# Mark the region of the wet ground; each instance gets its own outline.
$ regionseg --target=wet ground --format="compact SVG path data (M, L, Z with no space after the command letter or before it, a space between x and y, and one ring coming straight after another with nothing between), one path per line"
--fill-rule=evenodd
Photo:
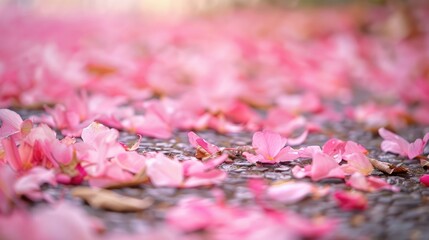
M310 134L304 145L321 145L331 137L356 141L368 149L370 157L386 162L397 164L402 163L409 169L408 173L388 175L377 170L373 171L372 175L384 178L387 182L400 188L400 192L383 191L366 194L368 201L368 209L361 211L345 211L340 209L330 195L317 199L309 198L294 204L288 204L272 203L276 208L292 210L310 218L325 217L333 218L339 221L339 228L329 237L333 239L429 239L429 231L427 227L429 220L429 189L419 183L419 177L427 171L420 166L419 160L408 160L389 153L383 153L380 149L381 138L377 135L356 124L349 122L343 122L327 127L324 133ZM155 200L154 205L145 211L136 213L120 213L104 211L91 208L79 199L71 197L69 189L65 188L66 198L70 201L83 205L90 214L100 217L104 222L108 230L112 232L125 233L133 232L152 227L163 221L167 209L173 206L181 199L190 195L212 198L212 187L204 187L188 189L158 188L145 184L138 187L117 189L113 190L125 195L140 198L149 196ZM253 204L253 196L246 187L247 180L253 178L263 178L269 182L292 179L291 170L295 164L304 165L309 160L301 160L273 165L267 164L255 165L238 156L229 162L221 164L220 168L228 173L228 178L218 187L224 191L229 203L245 206ZM139 152L157 151L172 156L192 156L195 152L188 142L187 132L177 132L174 138L167 140L144 138L138 148ZM232 146L251 145L252 133L228 134L219 134L212 131L196 132L207 140L219 146L227 147ZM410 127L398 133L408 139L414 139L422 136L429 131L429 127ZM322 186L330 186L333 190L340 189L348 189L343 180L335 179L326 179L315 183ZM132 141L137 137L126 133L121 133L120 141ZM308 179L303 179L299 181L311 181Z

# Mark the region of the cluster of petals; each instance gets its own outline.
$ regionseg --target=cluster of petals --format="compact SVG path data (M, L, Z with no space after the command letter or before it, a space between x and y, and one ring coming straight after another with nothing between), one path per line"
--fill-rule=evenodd
M282 162L294 160L299 157L297 152L289 146L286 146L288 139L281 136L280 134L266 130L265 131L259 132L254 133L252 140L252 146L255 150L255 154L245 152L244 155L248 161L254 163L258 162L263 163L273 163L271 164ZM305 136L301 141L301 143L305 140Z
M410 159L412 159L422 154L423 154L424 148L429 140L429 133L426 133L422 139L417 139L411 143L406 140L400 136L395 134L392 132L384 128L380 128L378 131L381 137L384 139L381 144L381 149L386 152L389 152L397 154L401 156L407 157Z
M215 201L208 199L203 199L195 197L190 197L181 200L178 205L168 212L167 217L167 222L176 229L183 232L205 231L210 238L217 239L235 239L239 238L246 239L257 239L262 238L279 239L300 239L304 237L315 238L320 238L328 235L337 225L331 220L326 219L316 222L302 217L290 212L280 212L273 209L268 210L258 207L254 208L250 207L241 207L227 204L222 201Z
M365 175L369 175L373 171L373 167L365 154L368 151L360 145L352 141L345 142L338 139L332 138L325 143L322 148L315 146L310 146L302 148L298 150L299 156L303 158L312 158L312 164L303 167L295 166L292 170L293 175L298 178L302 178L308 176L314 181L318 181L327 178L343 178L347 175L350 175L356 172L359 172ZM343 160L347 163L340 164Z

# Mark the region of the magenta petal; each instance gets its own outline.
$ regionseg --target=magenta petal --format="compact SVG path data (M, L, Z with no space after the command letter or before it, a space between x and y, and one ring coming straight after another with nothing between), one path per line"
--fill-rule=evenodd
M429 174L426 174L421 177L420 178L420 182L427 187L429 187Z

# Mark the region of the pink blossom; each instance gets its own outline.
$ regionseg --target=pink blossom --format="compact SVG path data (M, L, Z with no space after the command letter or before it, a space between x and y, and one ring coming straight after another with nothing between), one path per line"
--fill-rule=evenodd
M336 191L333 195L334 198L339 206L344 210L364 210L366 209L368 204L366 198L363 194L356 192Z
M295 150L288 146L285 147L287 139L276 133L268 131L254 133L252 140L252 145L255 150L256 155L248 153L243 153L247 160L253 163L259 162L264 163L276 163L284 161L290 161L298 158L298 154Z
M347 185L350 186L355 189L369 192L373 192L383 190L389 190L395 192L401 191L398 187L390 185L387 182L380 178L372 176L365 177L364 175L358 172L355 173L351 175L351 176L346 182Z
M414 142L410 143L403 138L383 128L380 128L379 131L380 136L384 139L381 145L381 149L386 152L390 152L395 153L401 156L408 157L410 160L422 154L425 146L429 139L429 133L426 133L423 139L416 139Z

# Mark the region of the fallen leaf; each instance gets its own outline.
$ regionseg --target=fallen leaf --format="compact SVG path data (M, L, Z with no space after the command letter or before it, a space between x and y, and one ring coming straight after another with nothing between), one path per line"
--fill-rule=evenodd
M123 212L130 212L141 211L147 208L153 204L153 200L149 198L139 199L118 194L110 190L102 189L98 189L87 187L77 187L72 189L72 195L80 198L84 200L93 207L112 211Z
M372 158L368 158L372 165L377 169L383 172L388 174L397 173L404 173L408 172L408 168L405 167L400 164L397 165L385 162L380 161Z
M132 179L128 181L120 182L104 187L104 188L109 189L116 189L128 187L136 187L143 183L148 182L149 180L148 175L147 177L146 171L144 168L143 170L136 174Z

